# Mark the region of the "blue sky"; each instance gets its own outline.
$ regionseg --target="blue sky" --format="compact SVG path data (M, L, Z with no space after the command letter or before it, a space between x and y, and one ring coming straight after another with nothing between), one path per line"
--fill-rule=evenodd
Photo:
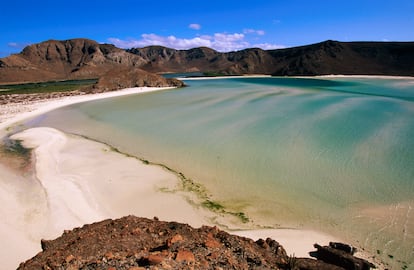
M0 4L1 23L0 44L0 57L19 52L27 45L51 39L63 40L73 38L88 38L103 43L111 43L121 48L140 47L151 45L161 45L178 49L185 49L201 46L208 46L220 51L240 50L249 47L260 47L264 49L291 47L314 43L330 39L342 41L414 41L414 0L339 0L335 1L309 0L293 0L215 1L182 1L144 0L140 1L124 0L111 1L107 0L100 1L90 0L55 1L36 0L16 1L3 0Z

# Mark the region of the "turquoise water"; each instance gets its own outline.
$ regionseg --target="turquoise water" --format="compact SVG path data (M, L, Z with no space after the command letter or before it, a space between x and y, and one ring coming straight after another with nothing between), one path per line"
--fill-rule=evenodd
M311 228L326 231L345 238L377 254L393 266L413 267L414 247L414 214L411 210L414 205L414 79L346 78L229 78L223 79L188 80L186 88L84 103L60 109L36 119L32 124L52 126L68 132L79 133L111 144L126 152L173 168L205 186L215 200L232 210L244 212L255 225L278 227Z

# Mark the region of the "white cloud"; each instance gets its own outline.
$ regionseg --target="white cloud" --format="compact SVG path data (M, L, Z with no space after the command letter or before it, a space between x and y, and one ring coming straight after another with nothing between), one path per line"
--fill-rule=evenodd
M198 24L195 23L191 24L188 26L190 29L199 30L201 29L201 25L199 24Z
M31 44L32 43L25 42L21 43L17 42L11 42L7 43L7 46L12 48L21 49Z
M282 48L285 46L266 43L252 44L246 40L245 34L241 33L234 33L230 34L226 33L216 33L213 35L203 35L190 38L179 38L175 36L162 36L154 34L145 34L141 35L141 39L133 39L133 38L124 40L117 38L109 38L108 41L120 48L144 47L154 45L158 45L176 49L188 49L198 47L208 47L221 52L236 51L251 47L258 47L264 49L271 49Z
M254 34L262 36L265 35L265 31L263 30L248 29L244 29L243 32L243 33L248 34Z
M154 45L158 45L176 49L186 49L203 46L210 47L212 46L210 39L205 36L201 37L196 37L189 39L182 38L178 38L174 36L161 36L154 34L143 34L139 40L133 39L122 40L117 38L109 38L108 40L116 46L121 48L144 47Z
M253 44L252 47L259 48L266 50L282 49L287 47L286 46L278 44L264 43L260 43L258 44Z
M16 47L19 45L15 42L9 42L7 45L10 47Z
M216 33L213 38L212 41L212 48L218 51L231 51L240 50L248 47L249 46L248 42L243 39L245 38L244 34L234 33L235 34Z

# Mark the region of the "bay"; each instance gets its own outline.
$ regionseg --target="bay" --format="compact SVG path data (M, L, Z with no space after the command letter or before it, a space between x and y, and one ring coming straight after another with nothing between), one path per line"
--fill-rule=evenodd
M54 127L70 133L81 134L110 144L124 152L170 167L205 187L214 200L232 211L241 212L248 216L252 226L272 227L309 228L325 231L341 237L377 254L392 266L399 265L413 267L414 247L414 147L414 79L403 78L347 77L294 78L247 78L235 77L185 81L188 87L172 90L82 103L59 109L32 120L31 125Z

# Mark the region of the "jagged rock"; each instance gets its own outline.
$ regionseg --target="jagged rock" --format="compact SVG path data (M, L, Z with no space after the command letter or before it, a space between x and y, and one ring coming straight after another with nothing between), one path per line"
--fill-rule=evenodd
M317 244L313 246L318 250L310 253L312 257L314 257L321 261L339 266L347 270L368 270L376 267L373 264L363 259L355 257L351 254L352 252L347 251L343 251L345 244L340 244L336 243L335 245L329 246L321 246ZM335 246L339 246L339 249L335 248Z
M350 245L342 243L336 242L330 242L329 245L332 248L339 250L341 250L347 253L352 255L356 252L356 248L355 248Z
M182 261L191 262L195 262L195 258L194 254L190 251L186 250L179 250L177 253L175 260L179 262L184 262Z
M78 228L64 234L55 240L43 241L44 250L31 259L20 265L18 269L108 269L112 267L119 269L138 269L142 267L148 269L283 269L288 257L285 251L277 242L270 239L260 241L257 243L250 239L229 234L214 227L204 226L200 228L193 228L188 225L175 222L167 222L129 216L116 220L107 220ZM211 246L204 244L212 240L215 244Z
M308 258L291 258L289 264L289 268L293 270L345 270L345 269L336 265L331 264L321 261Z
M254 241L248 238L232 235L215 227L205 226L194 228L186 224L153 220L131 216L127 216L116 220L106 220L64 232L62 236L54 240L42 241L43 251L31 259L21 264L18 269L128 269L132 270L145 269L272 269L322 270L367 269L363 267L372 266L367 262L359 259L344 251L328 247L318 247L318 257L325 260L289 257L282 246L276 241L270 238ZM337 246L343 247L336 242Z

